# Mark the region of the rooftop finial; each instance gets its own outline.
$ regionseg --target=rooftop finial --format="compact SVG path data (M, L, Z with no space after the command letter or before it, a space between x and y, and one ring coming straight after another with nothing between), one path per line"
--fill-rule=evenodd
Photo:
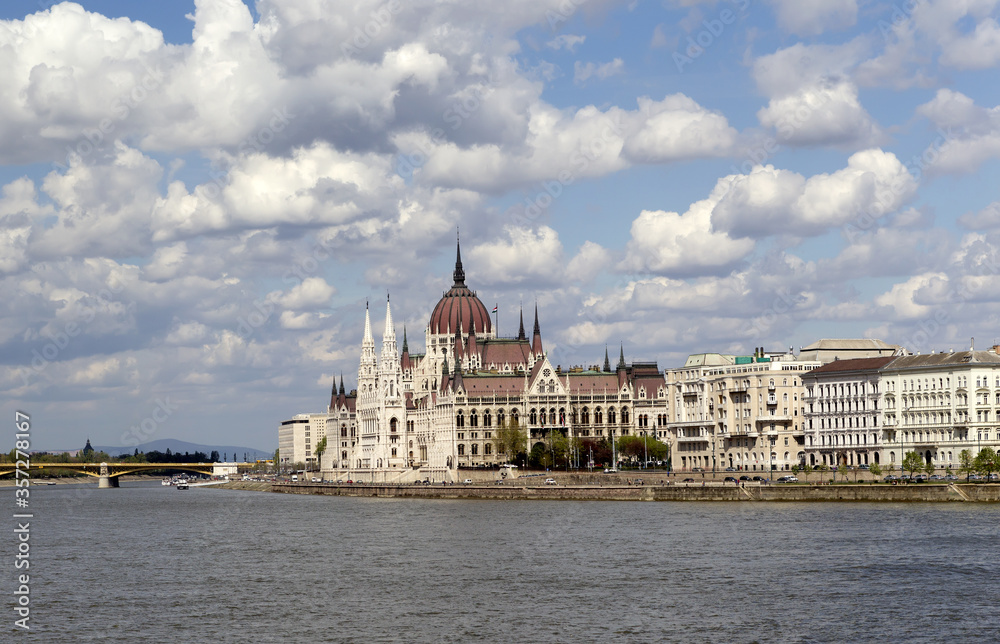
M460 240L457 233L457 249L455 269L453 275L455 286L464 286L465 276L464 270L462 264L460 250Z

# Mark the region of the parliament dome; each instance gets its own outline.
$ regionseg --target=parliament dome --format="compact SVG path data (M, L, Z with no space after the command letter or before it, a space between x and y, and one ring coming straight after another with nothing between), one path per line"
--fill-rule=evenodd
M458 246L453 285L442 297L433 310L429 320L430 333L435 334L456 333L460 325L466 335L474 327L477 335L492 332L492 323L489 312L474 292L465 285L465 276L461 261L460 246Z

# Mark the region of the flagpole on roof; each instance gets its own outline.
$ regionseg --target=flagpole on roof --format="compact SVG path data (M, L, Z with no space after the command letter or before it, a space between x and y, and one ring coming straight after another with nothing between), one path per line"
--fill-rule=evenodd
M495 319L494 329L495 337L499 338L498 315L498 304L495 304L493 311Z

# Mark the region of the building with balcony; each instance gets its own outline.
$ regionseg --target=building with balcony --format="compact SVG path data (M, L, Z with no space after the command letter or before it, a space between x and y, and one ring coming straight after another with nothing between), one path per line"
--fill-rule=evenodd
M898 356L888 359L838 361L806 374L807 438L806 448L810 464L844 465L855 466L875 463L899 469L904 453L917 452L925 462L940 468L959 468L961 451L968 450L974 455L985 447L1000 451L1000 346L987 351L967 351Z
M672 413L668 425L673 467L680 472L699 468L708 471L732 470L748 472L787 470L804 459L802 428L802 375L822 364L814 360L804 360L790 353L768 353L759 348L751 357L712 353L691 355L682 368L667 370L666 377Z

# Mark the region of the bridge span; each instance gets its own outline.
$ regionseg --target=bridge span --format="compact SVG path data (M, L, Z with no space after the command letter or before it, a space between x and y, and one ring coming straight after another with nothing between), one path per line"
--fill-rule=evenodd
M61 463L46 462L42 463L31 463L26 467L16 468L30 473L57 470L68 470L98 478L100 488L119 487L118 477L125 475L160 470L178 470L201 474L212 475L214 470L215 463L122 463L118 462L88 463ZM0 463L0 477L15 472L15 463ZM254 466L254 463L235 463L237 468Z

